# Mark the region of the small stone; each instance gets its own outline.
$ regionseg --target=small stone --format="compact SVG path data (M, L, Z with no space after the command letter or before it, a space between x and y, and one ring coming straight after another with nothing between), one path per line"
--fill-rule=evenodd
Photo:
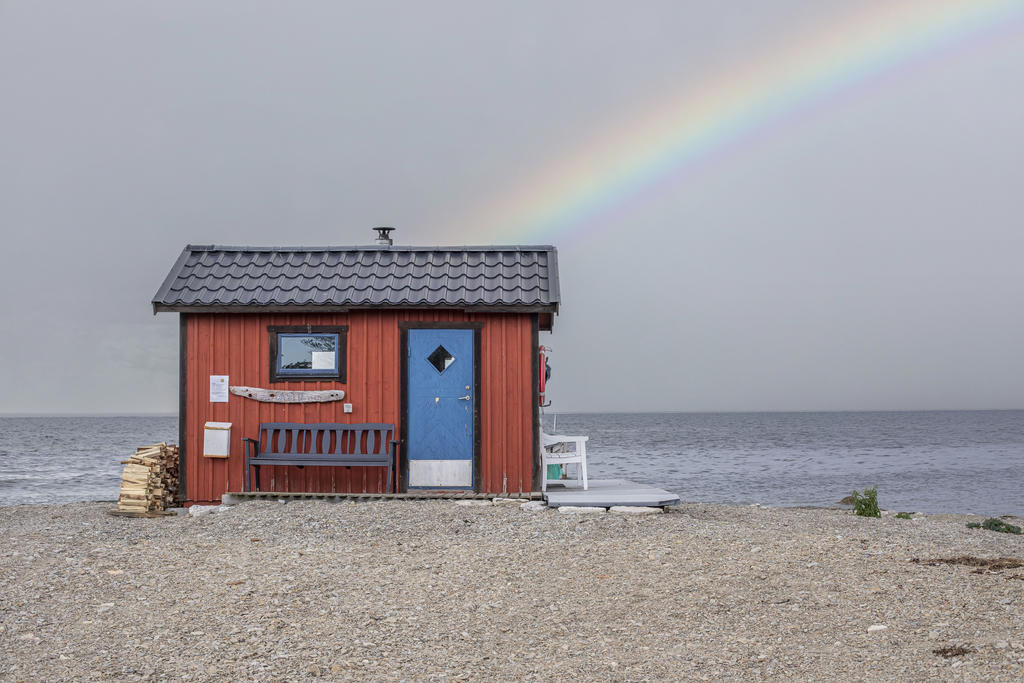
M501 505L520 504L525 503L530 501L524 498L496 497L491 500L494 505Z
M313 676L321 676L321 671L318 665L312 662L307 668L308 673Z
M341 672L343 668L340 664L335 664L330 667L330 672L334 674L337 674Z
M208 515L214 513L216 508L220 506L212 506L194 505L188 508L188 514L192 517L196 517Z
M558 506L558 512L562 514L596 514L605 513L606 509L602 507L574 506Z
M1008 642L1006 641L997 641L994 646L997 649L1006 649L1008 646Z
M751 554L752 553L758 553L762 551L762 547L758 546L755 546L750 549Z
M821 565L817 562L810 562L805 565L806 568L812 568L820 566Z
M546 503L542 501L532 501L524 503L520 505L520 510L527 512L539 512L544 510L548 507Z
M931 630L928 635L929 639L934 640L939 639L940 635L939 631Z
M866 631L870 633L873 632L883 631L888 629L888 626L883 624L873 624L868 627Z
M470 507L483 506L489 506L493 503L489 500L458 500L454 502L456 506Z
M609 512L622 514L641 515L662 514L663 510L658 507L636 506L612 506L609 510Z

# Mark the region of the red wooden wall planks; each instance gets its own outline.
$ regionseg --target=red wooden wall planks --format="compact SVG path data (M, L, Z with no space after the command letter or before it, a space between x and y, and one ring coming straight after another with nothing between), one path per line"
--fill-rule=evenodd
M529 315L417 310L371 310L332 314L230 313L190 314L186 320L186 492L189 503L216 503L225 492L244 489L244 436L256 438L260 422L373 422L394 423L400 433L401 394L399 321L465 321L482 323L480 410L481 485L484 492L532 491L533 465L533 412L532 365L535 361ZM347 325L347 382L301 382L269 383L270 371L268 325ZM384 492L386 473L382 468L262 467L261 477L263 490L331 492ZM344 389L345 401L307 404L271 404L231 395L228 403L209 403L209 375L229 375L229 384L284 389ZM232 422L231 453L227 460L202 457L203 427L206 421ZM353 414L342 413L344 402L353 403Z

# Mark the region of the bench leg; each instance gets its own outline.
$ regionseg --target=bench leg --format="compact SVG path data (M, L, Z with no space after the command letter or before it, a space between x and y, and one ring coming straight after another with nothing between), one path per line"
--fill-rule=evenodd
M588 490L588 478L586 458L586 448L585 443L582 442L577 444L581 455L580 470L583 487L584 490Z
M244 479L244 491L248 492L251 491L250 484L250 464L247 455L246 459Z

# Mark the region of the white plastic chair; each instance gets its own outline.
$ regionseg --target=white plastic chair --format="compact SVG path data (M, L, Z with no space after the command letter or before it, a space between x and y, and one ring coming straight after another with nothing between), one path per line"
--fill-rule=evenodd
M588 489L586 457L586 443L589 437L582 436L550 435L540 432L541 466L542 470L541 485L542 492L546 490L548 482L547 465L554 465L577 464L577 479L584 490ZM567 449L572 444L573 450L566 450L559 452L551 452L549 448L563 443ZM549 481L557 481L562 484L561 479Z

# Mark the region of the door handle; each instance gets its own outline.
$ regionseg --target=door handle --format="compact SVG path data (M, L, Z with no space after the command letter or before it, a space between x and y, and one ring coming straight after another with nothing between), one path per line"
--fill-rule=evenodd
M471 400L471 396L469 395L465 395L467 396L458 397L457 400Z

